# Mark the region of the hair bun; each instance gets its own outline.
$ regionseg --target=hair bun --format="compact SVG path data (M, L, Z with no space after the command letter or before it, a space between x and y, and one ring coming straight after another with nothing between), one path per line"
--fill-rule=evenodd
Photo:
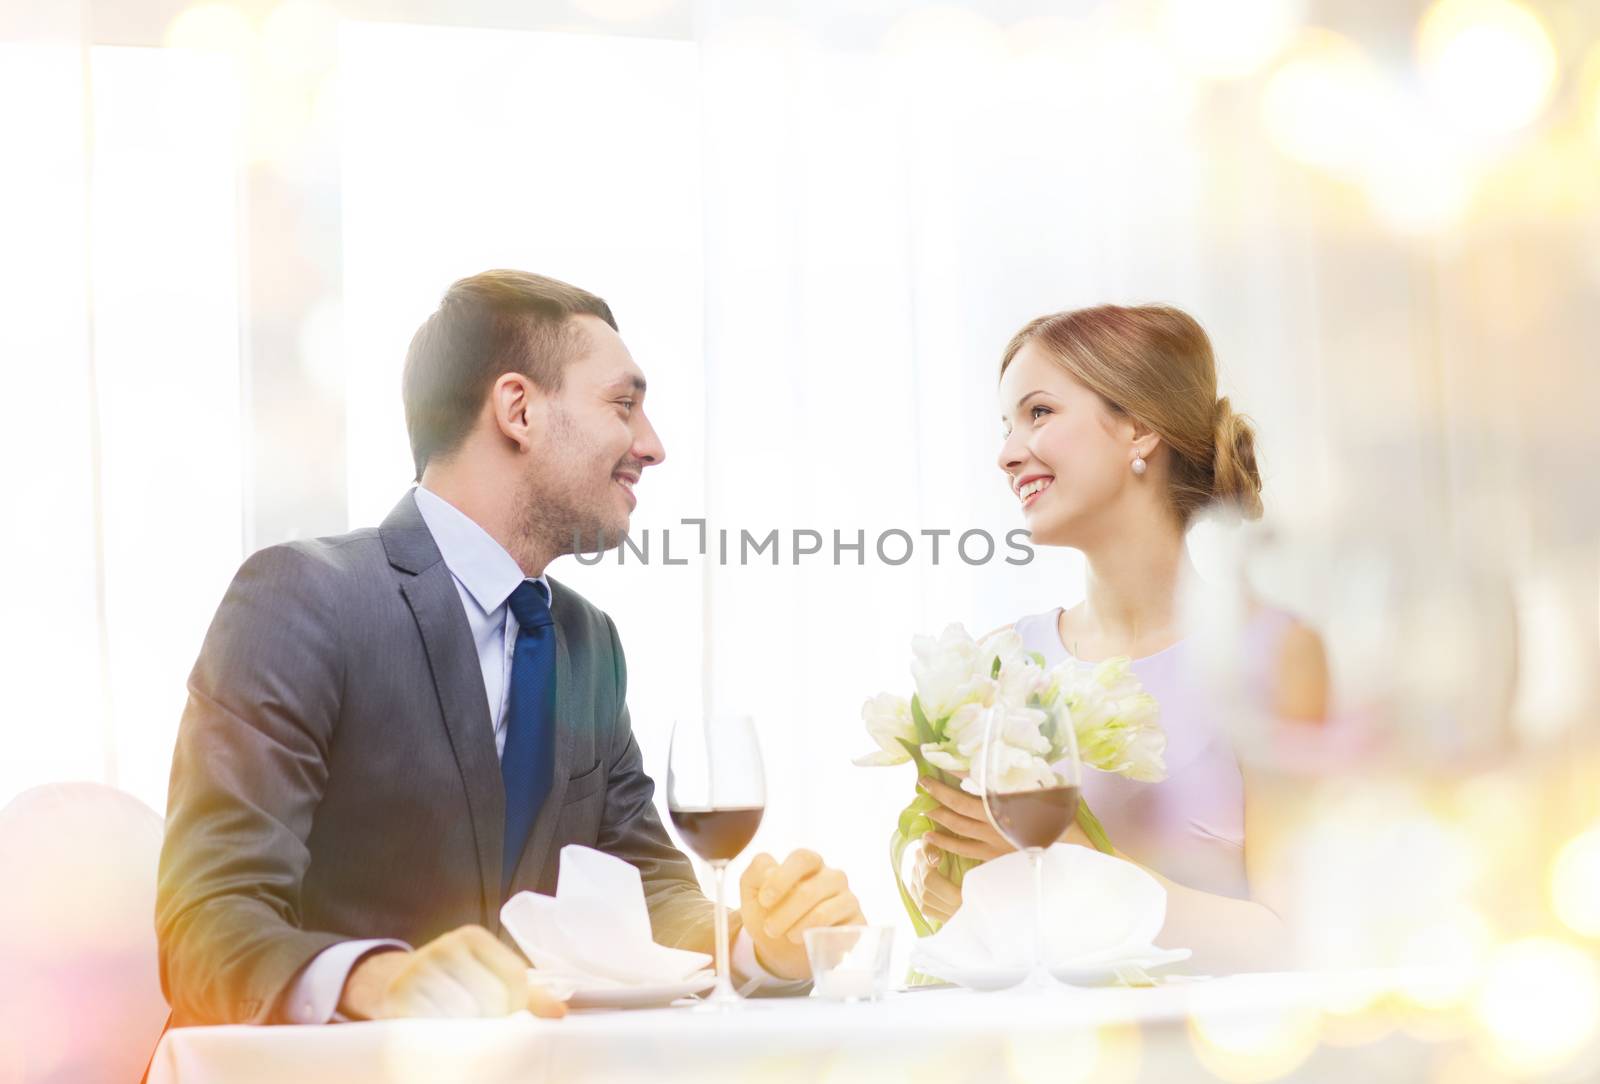
M1212 494L1212 501L1230 506L1245 519L1258 519L1262 516L1261 481L1256 459L1254 428L1247 417L1235 413L1225 395L1216 402L1214 426L1215 448Z

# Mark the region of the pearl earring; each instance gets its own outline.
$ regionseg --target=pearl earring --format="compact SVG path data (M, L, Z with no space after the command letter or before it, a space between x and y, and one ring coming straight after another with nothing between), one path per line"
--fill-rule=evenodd
M1131 465L1133 473L1140 476L1145 474L1147 467L1146 462L1142 456L1136 456Z

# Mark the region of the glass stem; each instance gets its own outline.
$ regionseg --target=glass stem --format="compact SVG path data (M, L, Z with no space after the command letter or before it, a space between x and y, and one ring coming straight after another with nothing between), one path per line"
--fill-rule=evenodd
M1045 922L1043 875L1045 851L1041 848L1033 848L1028 851L1033 877L1034 915L1032 952L1032 965L1030 970L1029 983L1034 986L1048 986L1054 983L1046 967L1044 956Z
M712 996L713 1001L724 1002L738 997L731 983L731 972L728 917L725 902L725 878L727 862L713 863L715 887L714 930L715 946L716 986Z

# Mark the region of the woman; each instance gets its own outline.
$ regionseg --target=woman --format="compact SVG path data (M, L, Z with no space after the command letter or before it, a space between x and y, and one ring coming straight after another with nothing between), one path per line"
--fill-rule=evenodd
M1159 879L1168 892L1168 913L1160 944L1194 948L1196 964L1205 969L1259 969L1281 960L1285 932L1278 907L1246 844L1246 809L1254 817L1243 773L1218 715L1183 679L1187 654L1176 611L1179 580L1192 573L1185 534L1196 512L1218 502L1250 519L1262 514L1252 426L1219 397L1211 344L1196 320L1171 307L1100 307L1036 318L1014 336L1001 361L999 392L1005 439L998 457L1036 545L1071 546L1087 558L1087 592L1080 603L1023 617L1012 626L1050 666L1070 656L1086 663L1122 655L1160 705L1168 775L1160 783L1141 783L1086 769L1081 792L1121 856L1141 865ZM1326 668L1318 636L1281 612L1257 608L1241 648L1280 717L1319 719L1325 698ZM927 914L945 920L961 905L960 889L936 870L940 850L985 861L1012 850L990 825L977 798L925 779L922 787L943 804L929 815L941 828L926 835L913 879L914 893ZM1063 841L1090 846L1075 826Z

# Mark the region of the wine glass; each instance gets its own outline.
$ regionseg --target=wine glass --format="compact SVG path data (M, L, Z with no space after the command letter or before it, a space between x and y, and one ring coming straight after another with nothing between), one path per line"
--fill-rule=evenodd
M715 884L715 954L717 981L713 992L700 1007L720 1010L743 1005L730 980L728 920L724 894L725 873L729 862L746 848L758 829L765 809L765 786L761 754L753 722L748 716L720 715L676 722L672 730L667 783L669 817L688 848L712 867Z
M1081 765L1072 725L1061 727L1067 747L1053 763L1046 764L1034 754L1004 744L1005 708L998 706L988 709L978 775L986 816L999 834L1029 858L1033 873L1034 919L1031 968L1021 987L1030 990L1059 989L1044 960L1045 919L1043 873L1046 849L1059 840L1075 820L1080 799Z

